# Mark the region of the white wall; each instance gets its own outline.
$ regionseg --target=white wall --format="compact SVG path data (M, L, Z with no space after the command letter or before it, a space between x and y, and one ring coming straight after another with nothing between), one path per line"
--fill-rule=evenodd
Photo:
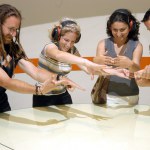
M108 18L108 16L96 16L98 17L85 18L77 19L77 21L81 27L81 38L80 42L76 44L77 48L79 49L82 56L95 56L96 52L96 48L99 40L100 40L107 37L106 32L106 22ZM21 41L24 48L29 58L37 58L39 55L44 45L49 42L48 33L48 28L51 28L54 23L49 23L47 24L42 24L40 25L23 28L22 27L21 34ZM72 71L69 76L72 80L78 83L85 88L87 88L85 92L77 90L71 93L73 100L74 103L91 103L90 94L92 88L94 84L97 77L95 75L95 79L91 82L90 76L86 75L84 72L80 71ZM32 106L32 95L25 94L21 94L10 91L8 91L9 99L12 109L26 108ZM140 40L142 43L144 47L144 51L143 56L150 56L149 43L150 45L150 34L147 30L145 26L141 23L140 30ZM149 96L150 88L140 88L140 103L143 104L150 104ZM27 81L34 84L36 82L33 80L25 74L24 73L22 74L16 74L16 78ZM135 14L136 17L140 20L141 20L144 14Z

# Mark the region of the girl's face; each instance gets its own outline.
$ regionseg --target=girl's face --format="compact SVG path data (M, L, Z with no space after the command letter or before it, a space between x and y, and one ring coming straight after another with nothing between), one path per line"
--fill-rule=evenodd
M18 32L19 32L20 20L21 19L14 17L16 16L10 16L10 17L6 19L4 23L2 25L2 30L4 38L4 43L6 44L11 43L11 42L14 36L15 38Z
M60 37L59 45L61 50L66 52L73 47L77 38L77 34L72 32L67 32L66 34Z
M144 22L145 25L148 31L149 30L150 32L150 18L149 20Z
M114 22L111 26L111 28L112 34L115 40L120 41L126 41L127 38L130 30L128 25L126 23L122 22Z

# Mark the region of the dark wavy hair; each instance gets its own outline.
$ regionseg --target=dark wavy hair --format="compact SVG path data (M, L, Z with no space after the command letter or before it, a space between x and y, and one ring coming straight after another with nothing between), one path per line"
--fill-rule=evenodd
M6 46L4 46L3 35L2 26L7 18L12 17L10 16L14 16L19 19L20 19L20 20L19 33L18 31L15 38L10 44L11 52L14 56L16 60L17 59L20 57L24 57L22 58L28 59L20 43L20 30L22 17L19 11L14 7L8 4L1 4L0 7L0 54L6 61L6 52L4 47ZM17 45L19 46L16 46Z
M129 26L130 30L129 34L128 35L128 39L136 40L140 39L138 37L139 33L139 29L140 25L139 21L134 17L128 9L118 9L114 11L109 18L107 22L107 27L106 32L108 36L113 37L111 29L111 25L115 22L121 22L125 23Z

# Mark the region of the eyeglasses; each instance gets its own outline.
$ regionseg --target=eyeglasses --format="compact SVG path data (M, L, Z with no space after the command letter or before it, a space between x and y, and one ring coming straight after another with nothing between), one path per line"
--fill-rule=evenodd
M9 30L9 33L13 34L14 32L18 33L19 31L20 30L13 27L7 27L7 26L3 24L3 26Z

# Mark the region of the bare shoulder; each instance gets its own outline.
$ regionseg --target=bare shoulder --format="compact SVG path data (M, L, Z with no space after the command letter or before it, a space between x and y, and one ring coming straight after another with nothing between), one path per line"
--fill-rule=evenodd
M58 49L58 47L53 43L49 43L51 44L47 44L45 47L46 50L51 49Z
M98 46L105 45L105 40L103 40L105 39L101 40L98 42Z
M143 44L139 41L137 46L142 47L143 49Z
M99 40L97 47L97 53L99 53L101 51L105 51L105 40L104 39L100 41Z
M138 42L137 46L135 50L136 51L141 52L142 54L143 50L143 46L141 42Z

